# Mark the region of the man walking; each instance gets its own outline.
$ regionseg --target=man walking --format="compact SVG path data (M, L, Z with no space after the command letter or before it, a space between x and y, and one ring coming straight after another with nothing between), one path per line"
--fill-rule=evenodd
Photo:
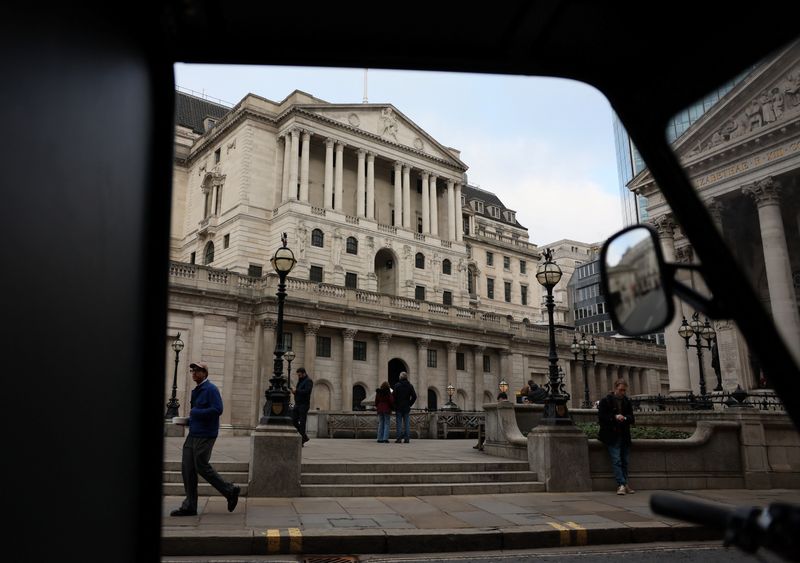
M407 372L401 372L399 376L399 380L394 389L394 400L396 412L396 438L395 443L409 443L410 439L410 409L417 398L413 385L408 380Z
M241 488L223 480L209 462L213 448L219 429L219 418L223 411L223 404L218 388L208 380L208 365L203 362L190 363L190 373L196 385L191 394L191 407L189 419L189 433L183 446L182 455L182 476L186 496L180 508L172 511L170 516L193 516L197 514L198 489L198 474L202 477L226 498L228 511L232 512L237 505Z
M295 404L293 414L293 420L294 424L302 438L302 445L309 441L306 431L306 421L308 412L310 409L310 399L313 387L313 382L308 375L305 369L301 367L296 370L298 382L295 388L291 391L294 396Z
M617 484L617 495L631 494L635 492L628 484L628 468L631 444L631 437L630 428L635 422L631 400L626 395L628 386L624 379L617 379L614 385L614 392L609 394L599 402L598 410L599 434L599 440L606 445L610 456L612 468Z

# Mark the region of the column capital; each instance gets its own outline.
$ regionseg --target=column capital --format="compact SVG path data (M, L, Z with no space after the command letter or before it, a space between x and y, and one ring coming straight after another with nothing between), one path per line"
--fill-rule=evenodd
M342 141L338 140L334 140L335 144L335 150L338 152L342 152L348 145Z
M377 337L380 344L388 344L392 337L392 334L388 333L379 333Z
M344 340L350 340L352 341L356 335L358 331L355 329L343 329L342 332Z
M374 152L366 151L367 161L370 162L371 160L373 163L376 155Z
M424 170L420 170L419 172L422 177L426 180L429 178L430 174L430 173Z
M416 341L418 350L419 349L423 349L427 348L430 344L431 340L426 338L421 338Z
M271 318L262 321L262 326L264 329L273 330L276 328L277 324L276 320Z
M304 141L310 140L310 139L313 134L312 132L306 129L302 129L301 131L302 133L302 137Z
M691 245L688 244L675 249L675 260L680 263L689 264L693 262L694 253Z
M769 205L778 205L780 201L781 184L771 177L768 177L764 179L745 186L741 189L743 193L752 197L758 207Z
M304 331L306 335L316 335L320 327L320 323L309 323L304 327Z
M485 346L479 345L475 345L474 348L474 352L477 353L482 354L485 352L486 348Z
M499 355L502 357L506 358L510 356L511 355L511 351L510 350L505 348L502 348L498 350Z
M325 142L326 148L333 148L334 144L336 143L335 139L328 137L330 138L326 138L324 142Z
M449 189L454 189L455 185L456 184L454 180L448 178L447 180L446 178L448 190Z
M366 150L362 148L358 148L357 151L356 151L359 158L360 159L365 158L367 152Z
M449 352L454 352L458 349L459 345L459 343L458 342L448 341L447 344L447 348Z
M651 223L656 229L660 238L672 238L674 235L675 224L671 215L672 214L666 214L651 220Z
M396 172L399 170L397 169L401 169L403 165L403 163L399 161L394 161L394 163L393 164Z
M712 197L706 202L706 206L714 222L719 229L722 225L722 215L726 207L724 203L717 197Z

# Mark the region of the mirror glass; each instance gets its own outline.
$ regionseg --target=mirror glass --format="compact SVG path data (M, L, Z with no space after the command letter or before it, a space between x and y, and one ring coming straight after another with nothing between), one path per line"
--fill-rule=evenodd
M642 335L655 332L667 324L670 312L667 295L662 284L661 264L656 249L657 242L650 230L644 227L639 227L619 233L608 241L605 253L604 273L606 277L607 297L610 308L614 311L620 332L627 335Z

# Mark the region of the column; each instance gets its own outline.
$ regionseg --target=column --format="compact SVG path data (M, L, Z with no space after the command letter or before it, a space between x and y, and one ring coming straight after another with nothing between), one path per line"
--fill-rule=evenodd
M304 327L305 337L304 362L302 366L295 364L294 368L304 367L310 376L313 378L315 374L316 344L316 338L320 325L317 323L309 323ZM296 378L292 377L294 381Z
M452 241L456 240L455 208L454 191L454 182L451 180L447 180L447 192L448 220L448 240Z
M392 335L388 333L380 333L378 336L378 365L376 370L374 390L378 388L383 381L388 380L389 343L391 339Z
M678 330L681 324L683 315L682 305L679 299L673 298L675 309L675 315L669 325L664 329L667 352L667 360L670 383L670 395L689 393L690 387L689 368L684 339L679 335ZM664 258L667 263L671 263L675 260L674 237L674 224L670 215L660 216L653 224L658 232Z
M394 164L394 226L399 227L405 225L405 220L403 212L402 187L402 164L396 161Z
M430 339L418 339L417 342L418 355L417 360L417 379L415 387L418 397L418 403L420 403L420 408L429 408L428 399L427 364L427 350L430 343Z
M455 192L454 196L455 204L456 236L456 241L463 241L463 216L461 200L462 197L461 192L461 183L455 183Z
M343 211L343 153L344 145L337 141L335 148L335 185L334 183L335 190L334 209L337 211Z
M276 320L272 319L266 319L256 327L256 342L260 342L261 353L256 355L256 366L254 372L254 390L253 403L251 407L251 422L253 426L257 426L260 420L265 400L264 392L267 387L266 382L271 378L274 356Z
M524 362L524 356L518 352L511 353L511 371L510 375L511 379L505 379L509 384L511 389L520 388L526 384L528 379L525 375L526 373Z
M289 133L291 134L291 153L290 160L289 183L289 199L293 200L297 198L298 168L300 141L300 134L298 130L293 130Z
M431 175L429 180L430 204L430 231L432 235L438 236L438 214L437 191L437 176Z
M510 351L507 349L499 349L500 363L500 367L498 383L500 379L506 379L506 381L513 381L513 375L509 365L510 361ZM494 391L494 388L491 390Z
M204 339L205 317L203 313L193 313L192 322L192 326L190 334L191 341L183 353L192 361L196 361L198 358L202 360L204 356ZM183 400L180 401L181 405L181 412L188 413L192 388L195 386L192 377L188 376L184 378Z
M287 201L289 198L290 172L291 160L291 140L288 134L283 134L284 146L283 172L282 179L282 190L281 203Z
M800 316L797 309L797 303L793 285L791 267L785 233L780 210L780 184L771 177L744 187L742 191L753 198L757 206L759 222L772 314L775 324L796 362L800 363Z
M341 332L343 336L342 357L341 388L341 398L340 409L343 411L352 411L352 385L353 344L355 335L357 334L357 330L351 329L345 329Z
M422 194L421 198L422 208L423 234L430 234L430 202L428 180L429 182L429 175L425 172L421 172L422 180Z
M365 168L366 152L360 148L357 152L358 157L357 174L357 204L356 208L358 217L365 217Z
M233 384L235 373L237 325L238 317L228 317L226 320L226 330L225 343L222 384L221 394L223 403L223 412L220 418L220 423L228 425L232 424L233 402Z
M403 219L402 226L407 229L415 229L415 226L412 226L411 216L410 181L410 172L411 168L408 166L404 166L403 169L403 215L402 213Z
M302 133L302 153L300 175L300 201L309 202L309 164L310 142L311 133L304 131Z
M366 217L370 219L375 219L374 188L374 168L375 154L369 153L367 157L366 195Z
M327 209L333 209L333 175L334 143L335 143L333 139L326 139L325 143L326 147L325 166L325 174L323 194L323 207Z
M448 341L447 344L447 379L448 385L452 385L458 390L457 380L456 361L456 354L458 346L457 342ZM466 404L458 406L465 410L468 408Z
M473 361L473 376L474 398L474 411L481 411L483 403L484 380L483 371L483 358L485 347L481 346L475 346L473 352L474 352Z

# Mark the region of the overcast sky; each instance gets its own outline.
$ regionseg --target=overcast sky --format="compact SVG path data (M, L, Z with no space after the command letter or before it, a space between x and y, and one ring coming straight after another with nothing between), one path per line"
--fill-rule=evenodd
M564 238L590 243L602 241L622 226L610 104L597 90L581 83L560 79L448 73L368 70L368 103L390 103L442 144L460 150L471 184L496 193L507 207L516 211L518 221L528 229L531 242L542 245ZM248 92L279 102L296 88L332 103L360 103L364 96L364 70L253 66L175 65L177 85L236 105Z

